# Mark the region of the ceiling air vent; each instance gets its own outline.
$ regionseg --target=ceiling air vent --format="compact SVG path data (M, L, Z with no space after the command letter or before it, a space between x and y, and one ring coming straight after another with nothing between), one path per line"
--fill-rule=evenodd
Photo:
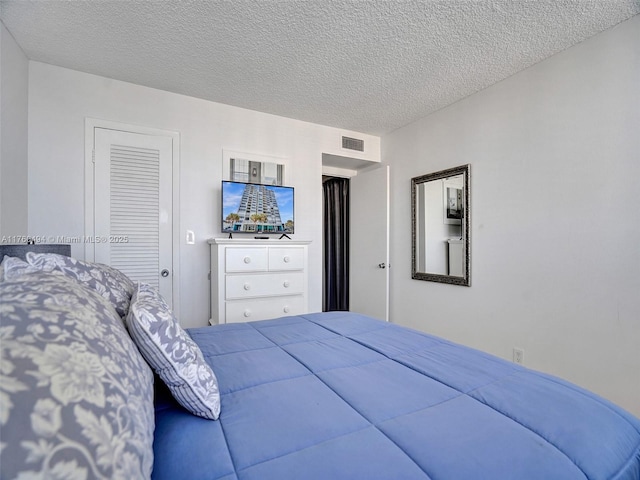
M362 152L364 151L364 141L360 139L353 138L342 136L342 148Z

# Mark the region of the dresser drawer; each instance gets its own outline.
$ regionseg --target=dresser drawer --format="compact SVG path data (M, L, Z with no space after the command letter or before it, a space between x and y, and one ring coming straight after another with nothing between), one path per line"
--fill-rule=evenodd
M259 297L263 296L299 294L304 292L304 272L291 272L289 273L261 274L243 275L227 275L225 279L226 289L226 299Z
M234 300L226 302L226 322L230 323L243 322L281 317L282 316L304 314L306 308L304 296L301 295L290 296L274 297L262 299Z
M293 246L289 247L270 247L268 252L269 264L269 271L286 270L300 270L304 269L304 265L305 251L304 247L298 247Z
M265 247L242 248L238 247L227 247L225 253L225 272L232 272L267 271L268 267L268 249Z

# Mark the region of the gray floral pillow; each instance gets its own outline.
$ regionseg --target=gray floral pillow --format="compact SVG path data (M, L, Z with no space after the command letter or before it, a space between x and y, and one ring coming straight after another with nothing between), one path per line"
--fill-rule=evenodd
M153 404L153 374L133 343L111 305L97 293L62 275L39 272L23 275L19 281L0 282L0 357L2 361L0 380L0 463L2 467L2 478L29 479L61 478L72 479L100 478L117 479L150 478L153 462L154 409Z
M180 326L162 297L156 289L146 284L139 284L138 289L133 295L130 309L126 319L126 324L132 337L142 354L171 391L173 396L182 406L195 415L214 420L218 418L220 411L220 399L216 375L205 361L199 347Z
M25 255L29 264L43 271L50 272L58 272L78 280L96 291L111 302L122 319L126 316L129 308L131 297L135 289L135 285L125 274L114 268L103 264L87 262L62 255L47 253L39 253L29 252Z

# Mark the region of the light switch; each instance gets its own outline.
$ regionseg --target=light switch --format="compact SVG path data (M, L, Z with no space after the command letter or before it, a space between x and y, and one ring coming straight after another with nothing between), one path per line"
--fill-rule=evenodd
M187 230L186 235L186 243L189 244L195 244L195 234L193 231L189 230Z

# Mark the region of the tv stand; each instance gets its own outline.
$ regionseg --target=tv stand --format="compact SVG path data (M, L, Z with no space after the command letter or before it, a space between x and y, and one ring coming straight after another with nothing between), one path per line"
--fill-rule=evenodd
M281 239L285 237L290 240L292 239L288 236L289 235L283 233L279 239Z

